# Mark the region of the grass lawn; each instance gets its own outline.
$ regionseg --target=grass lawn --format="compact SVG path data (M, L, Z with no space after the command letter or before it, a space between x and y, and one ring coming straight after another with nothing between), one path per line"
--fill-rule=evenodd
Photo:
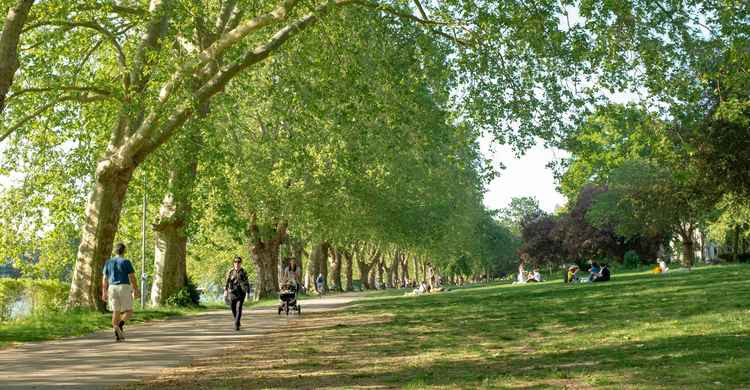
M671 389L750 388L750 266L705 267L663 276L646 273L615 274L610 283L565 285L555 281L529 285L500 285L465 289L419 297L370 297L349 310L315 315L281 324L278 331L227 351L225 355L196 360L190 367L167 370L161 377L125 388L218 389L276 388L447 388L584 389L588 388Z

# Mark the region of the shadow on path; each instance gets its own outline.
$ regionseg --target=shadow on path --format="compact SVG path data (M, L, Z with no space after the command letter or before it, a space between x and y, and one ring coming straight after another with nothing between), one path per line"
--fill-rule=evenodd
M231 311L212 311L192 316L182 317L125 327L126 338L125 342L115 343L112 330L100 331L87 336L65 339L59 341L30 343L0 352L0 389L41 389L63 387L81 389L101 389L112 385L140 381L146 377L156 375L164 368L190 364L196 358L219 353L226 348L240 342L261 336L275 333L278 327L299 321L299 317L295 315L278 315L275 307L249 310L243 313L243 328L239 331L234 331ZM358 294L345 294L334 297L301 301L304 314L342 309L357 298Z

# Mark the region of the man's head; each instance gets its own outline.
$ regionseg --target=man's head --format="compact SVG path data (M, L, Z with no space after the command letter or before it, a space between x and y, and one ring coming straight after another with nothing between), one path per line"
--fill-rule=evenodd
M118 243L115 248L115 252L118 256L122 256L125 254L126 250L126 246L122 243Z
M242 259L240 256L235 256L233 263L235 269L239 269L241 267Z

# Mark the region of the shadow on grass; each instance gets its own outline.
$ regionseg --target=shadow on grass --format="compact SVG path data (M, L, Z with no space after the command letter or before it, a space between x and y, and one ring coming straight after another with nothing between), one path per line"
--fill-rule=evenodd
M501 387L526 388L624 388L748 388L750 384L750 332L747 321L750 310L750 266L709 267L670 275L616 275L611 283L568 285L555 282L521 286L494 286L416 297L370 299L343 313L308 317L297 325L239 347L228 353L237 364L229 368L224 363L228 356L211 358L138 388L229 388L236 389L277 388L418 388L431 387L454 388Z

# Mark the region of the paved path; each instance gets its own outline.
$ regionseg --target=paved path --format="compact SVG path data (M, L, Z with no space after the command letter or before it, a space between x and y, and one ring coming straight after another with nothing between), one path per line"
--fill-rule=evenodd
M97 332L86 336L47 342L28 343L16 348L0 351L0 389L46 389L50 388L101 389L113 385L137 381L156 375L164 368L190 364L194 357L217 354L234 343L260 336L275 329L280 325L299 320L296 315L277 315L275 308L260 308L243 312L242 330L234 331L230 310L208 312L197 315L153 322L125 327L126 337L125 342L115 343L112 330ZM326 298L300 301L304 313L333 310L344 307L360 295L352 293Z

